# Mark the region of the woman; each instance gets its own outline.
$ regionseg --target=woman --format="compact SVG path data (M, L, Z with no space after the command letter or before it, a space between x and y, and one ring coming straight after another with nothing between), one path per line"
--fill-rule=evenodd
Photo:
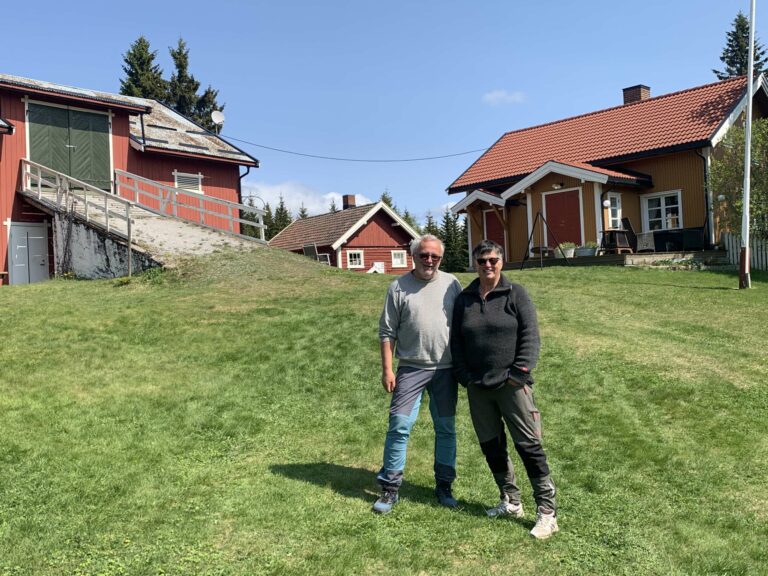
M540 415L534 403L531 372L537 361L540 347L536 311L526 291L522 286L510 282L501 272L503 261L501 247L493 241L483 240L472 251L478 277L456 298L452 318L451 349L456 379L466 388L473 425L482 450L500 491L500 503L486 512L492 517L503 516L523 517L523 509L512 463L508 455L505 422L528 474L537 507L536 523L531 532L532 537L543 539L558 531L556 513L555 490L541 442L541 428Z

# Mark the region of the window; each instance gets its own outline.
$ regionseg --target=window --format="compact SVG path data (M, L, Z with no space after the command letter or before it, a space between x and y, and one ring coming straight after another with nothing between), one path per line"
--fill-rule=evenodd
M391 252L392 258L392 268L403 268L407 267L407 258L405 250L394 250Z
M347 267L351 269L352 268L364 268L363 250L347 250Z
M678 229L682 227L682 220L680 196L680 191L672 191L643 197L642 201L643 205L644 229L646 231Z
M622 225L621 221L622 215L621 200L621 196L616 194L609 194L608 198L610 202L609 211L609 229L621 229Z
M184 190L201 194L203 193L202 184L203 175L199 173L197 174L181 173L183 172L174 171L173 173L175 181L174 186Z

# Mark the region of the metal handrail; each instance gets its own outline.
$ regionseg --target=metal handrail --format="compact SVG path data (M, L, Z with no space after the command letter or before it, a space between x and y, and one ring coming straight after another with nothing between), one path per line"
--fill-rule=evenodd
M91 222L89 207L104 215L104 224L108 233L112 231L110 217L126 222L126 232L128 247L128 276L132 276L132 232L131 207L134 203L130 201L37 163L26 159L22 159L23 187L26 192L37 193L38 200L43 200L43 187L55 190L56 196L56 209L67 211L71 201L79 201L83 206L83 216L86 222ZM124 213L116 212L110 209L110 202L121 205Z
M132 196L132 202L151 212L168 217L190 222L239 237L254 240L255 238L235 231L235 224L244 224L259 229L259 241L265 242L265 226L263 222L265 211L254 207L217 198L170 186L118 169L115 173L115 186L116 194L121 197ZM227 229L204 222L207 215L227 221ZM189 210L198 215L194 218L186 217L180 209ZM256 214L256 221L241 217L244 212ZM142 195L157 202L157 208L141 199ZM221 212L206 208L206 204L211 207L221 207L225 210ZM194 198L197 205L184 202L185 198ZM144 188L139 188L138 183L145 184Z

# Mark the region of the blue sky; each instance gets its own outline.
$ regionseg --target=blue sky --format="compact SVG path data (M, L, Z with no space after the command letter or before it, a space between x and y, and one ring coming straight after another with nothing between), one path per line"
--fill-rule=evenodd
M386 189L398 205L422 219L428 210L438 218L445 206L460 199L444 191L481 153L425 162L387 163L339 162L289 155L245 144L239 140L308 154L359 159L396 159L438 156L485 148L509 131L621 104L621 88L642 83L659 95L715 81L711 68L722 68L719 58L736 12L749 13L749 0L648 0L638 3L598 0L518 1L514 0L340 1L133 1L127 3L39 1L14 4L13 16L0 35L0 72L99 90L118 91L123 54L139 35L147 37L167 78L173 70L167 48L183 36L190 49L190 71L203 83L219 89L227 120L222 134L262 162L245 178L246 187L274 205L280 193L294 212L302 201L313 214L326 211L331 198L357 193L358 201L375 200ZM757 36L764 44L768 39L768 10L757 0Z

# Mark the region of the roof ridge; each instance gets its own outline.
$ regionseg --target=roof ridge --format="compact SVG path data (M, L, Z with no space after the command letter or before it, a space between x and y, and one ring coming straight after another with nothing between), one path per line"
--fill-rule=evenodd
M544 123L533 126L505 132L499 140L511 134L519 134L537 129L567 122L578 119L585 118L609 112L614 110L641 105L657 101L689 92L701 90L717 85L727 84L725 83L747 80L744 75L724 80L710 83L673 92L638 101L602 109Z
M349 212L350 210L367 207L371 207L377 204L379 202L373 202L371 203L358 205L344 209L338 210L335 212L327 212L319 214L312 215L305 218L298 218L292 222L297 222L301 220L305 221L311 219L326 216L338 214L345 212Z

